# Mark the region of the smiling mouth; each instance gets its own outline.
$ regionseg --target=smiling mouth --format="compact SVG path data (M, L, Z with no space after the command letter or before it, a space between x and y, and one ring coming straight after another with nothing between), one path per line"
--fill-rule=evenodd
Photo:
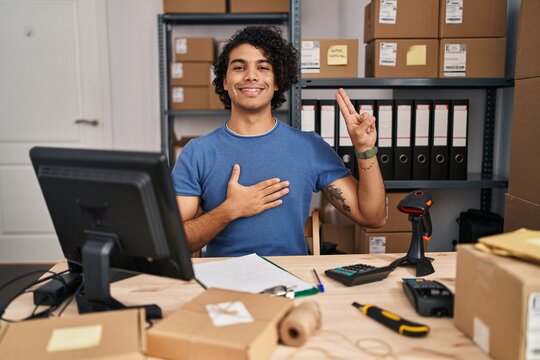
M264 89L258 88L246 87L244 88L240 88L241 93L248 96L256 96L260 94L263 90Z

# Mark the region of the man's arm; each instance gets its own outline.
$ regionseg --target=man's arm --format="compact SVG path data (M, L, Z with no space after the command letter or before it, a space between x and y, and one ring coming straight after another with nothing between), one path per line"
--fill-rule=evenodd
M359 182L352 176L345 177L334 181L323 190L324 197L341 212L357 223L370 227L379 227L385 224L385 190L376 155L368 159L358 159ZM342 88L335 96L346 124L349 135L357 152L362 152L372 149L375 144L377 136L375 124L375 118L366 114L359 115Z
M231 222L238 218L253 216L282 204L281 197L288 193L289 182L275 178L266 180L252 186L244 186L238 183L240 172L240 165L234 165L228 185L227 195L224 202L209 212L200 215L200 207L201 199L197 196L177 196L177 201L191 251L197 251L207 244Z

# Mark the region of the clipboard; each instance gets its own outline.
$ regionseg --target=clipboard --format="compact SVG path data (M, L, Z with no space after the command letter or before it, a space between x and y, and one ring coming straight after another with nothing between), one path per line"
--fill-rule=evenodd
M252 254L228 259L198 264L194 264L195 278L204 289L212 287L253 293L260 293L270 288L278 286L284 286L294 289L294 298L312 295L319 293L317 288L301 279L269 260L256 254Z

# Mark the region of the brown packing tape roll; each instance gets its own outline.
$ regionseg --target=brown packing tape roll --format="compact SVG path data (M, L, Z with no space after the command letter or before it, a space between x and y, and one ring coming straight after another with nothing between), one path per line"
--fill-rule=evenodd
M311 301L307 301L292 309L283 320L279 326L280 340L285 345L298 347L303 345L312 334L321 327L321 313L318 303Z

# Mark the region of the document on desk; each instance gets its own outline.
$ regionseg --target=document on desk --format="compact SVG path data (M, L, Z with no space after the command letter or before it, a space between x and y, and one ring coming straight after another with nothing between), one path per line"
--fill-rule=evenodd
M318 290L308 283L299 278L266 259L255 254L243 256L220 261L216 261L198 264L194 264L195 278L206 288L218 288L255 293L259 293L265 290L281 285L293 289L296 297L310 295L318 293Z

